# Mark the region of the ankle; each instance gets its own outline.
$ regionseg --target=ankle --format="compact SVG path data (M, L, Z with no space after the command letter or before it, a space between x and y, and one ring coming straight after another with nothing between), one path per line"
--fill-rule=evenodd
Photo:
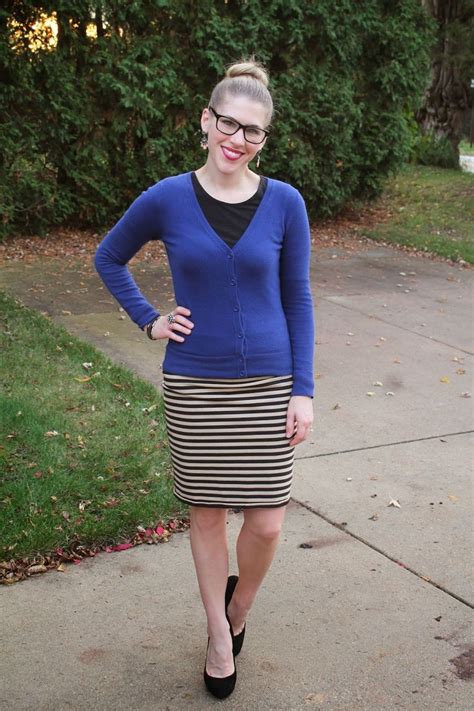
M250 598L243 599L236 590L233 594L227 609L228 611L232 611L233 614L241 616L245 616L249 613L251 608L253 604L254 599L248 599Z
M217 642L227 640L230 634L229 623L225 617L224 620L218 622L208 623L207 627L207 631L208 635L213 641Z

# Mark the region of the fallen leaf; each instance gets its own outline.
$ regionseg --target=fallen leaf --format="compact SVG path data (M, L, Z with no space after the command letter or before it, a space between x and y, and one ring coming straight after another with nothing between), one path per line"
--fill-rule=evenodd
M123 543L111 546L110 545L108 552L126 550L133 547L133 543Z
M327 694L321 693L309 693L305 698L305 703L308 704L315 704L319 705L325 703L328 697Z
M446 383L450 383L450 380L448 376L443 376L440 378L440 382Z
M41 565L34 565L30 566L27 570L28 573L33 574L45 572L47 571L47 569L45 565L39 564Z
M112 497L104 502L103 505L108 508L111 508L117 506L120 502L120 500L116 498Z

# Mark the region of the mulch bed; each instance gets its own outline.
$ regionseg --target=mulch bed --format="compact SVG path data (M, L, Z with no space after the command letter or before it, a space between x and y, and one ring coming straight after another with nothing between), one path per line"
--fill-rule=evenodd
M474 266L461 261L457 262L438 255L411 247L372 240L364 235L364 231L377 224L388 221L393 214L379 200L360 209L354 209L349 206L337 217L320 221L312 225L312 241L314 249L330 250L331 248L341 250L338 257L343 259L363 250L367 250L381 245L436 261L447 262L473 270ZM17 262L33 263L37 260L46 258L61 259L66 262L84 258L84 266L93 269L91 259L106 232L101 233L91 230L55 229L45 237L17 235L0 243L0 263ZM166 252L163 242L149 241L134 258L142 262L158 263L167 261Z

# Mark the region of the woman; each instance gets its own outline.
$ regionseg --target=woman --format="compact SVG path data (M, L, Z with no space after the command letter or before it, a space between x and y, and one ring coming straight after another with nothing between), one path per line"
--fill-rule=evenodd
M229 66L224 79L217 84L201 117L202 144L208 159L198 170L162 179L139 196L99 245L94 263L105 284L133 320L152 340L168 338L163 366L163 390L167 430L173 466L175 495L190 505L190 541L200 591L207 617L208 644L204 672L206 688L221 699L233 692L236 680L235 657L241 650L248 613L274 557L291 489L295 446L307 438L312 426L314 323L309 277L311 240L306 209L299 191L285 182L257 175L248 164L261 154L268 137L273 108L266 70L252 59ZM165 245L172 275L177 307L163 316L142 295L125 264L149 239L161 239ZM239 576L228 576L227 508L242 508L244 521L236 543Z

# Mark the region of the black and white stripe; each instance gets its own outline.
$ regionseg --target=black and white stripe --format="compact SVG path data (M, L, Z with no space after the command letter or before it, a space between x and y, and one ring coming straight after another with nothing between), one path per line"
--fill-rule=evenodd
M257 376L242 378L207 378L187 376L163 372L163 393L166 423L174 474L174 495L187 503L203 506L228 507L272 507L285 505L289 500L292 480L295 447L289 445L286 435L286 415L293 382L293 375L275 376Z

